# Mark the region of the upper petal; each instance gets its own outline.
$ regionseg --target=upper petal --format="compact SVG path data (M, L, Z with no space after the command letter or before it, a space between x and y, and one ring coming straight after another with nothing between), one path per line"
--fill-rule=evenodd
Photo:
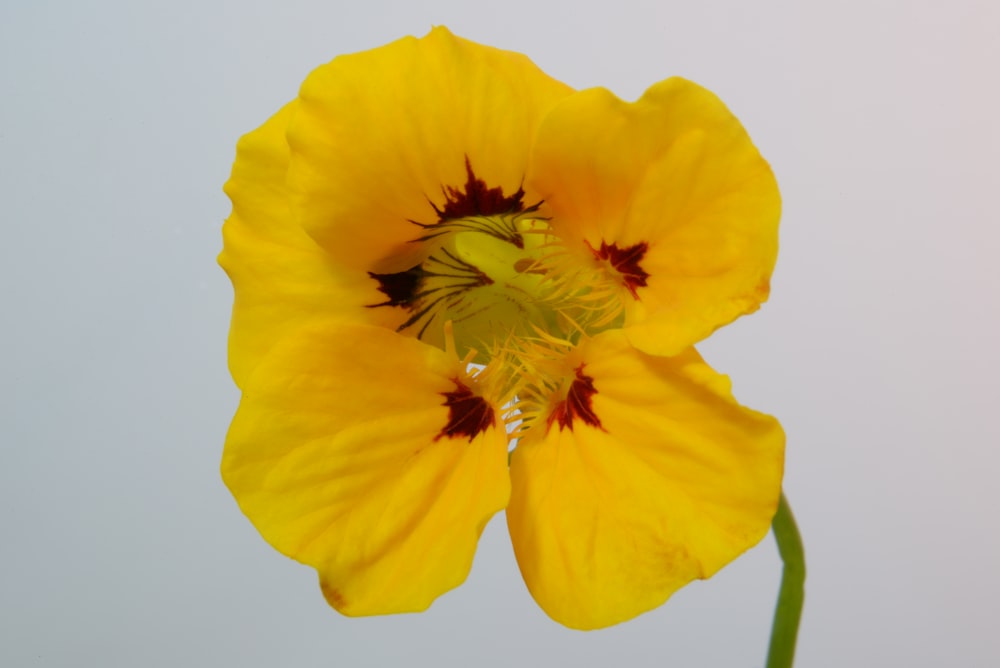
M662 604L676 590L695 578L706 578L760 540L767 531L778 502L783 466L784 433L775 419L740 406L731 396L728 379L713 372L692 348L673 358L653 357L632 349L621 331L609 331L585 343L576 354L581 363L564 402L552 402L553 415L526 430L511 459L512 496L506 515L519 567L535 600L552 618L572 628L591 629L618 623Z
M365 309L364 305L382 301L374 280L345 271L310 237L292 219L286 177L290 153L285 136L288 124L295 112L296 104L291 102L259 128L241 138L230 178L224 187L233 204L232 212L223 227L223 249L218 260L233 282L235 294L229 342L230 368L237 385L243 386L252 371L277 340L308 323L340 316L377 323L392 315L381 310Z
M373 50L339 57L314 71L301 87L298 113L288 133L293 152L289 181L295 193L295 213L308 232L342 264L364 271L403 271L420 261L420 245L410 243L421 231L411 221L434 223L446 208L448 188L459 190L469 181L468 164L487 189L501 189L507 197L518 191L524 180L529 148L540 120L553 104L572 90L541 72L525 56L465 41L439 26L422 39L408 37ZM495 191L497 201L507 201Z
M643 279L638 284L624 275L622 297L626 303L626 327L633 345L653 354L675 354L740 315L754 310L767 298L769 278L776 259L780 198L772 172L739 122L714 94L688 81L676 77L654 85L635 103L625 103L603 88L582 91L562 100L547 116L540 129L526 183L544 198L552 215L551 225L572 250L597 262L598 248L643 249L634 267Z
M462 583L469 571L478 538L489 518L506 504L509 494L506 433L486 399L477 394L474 381L463 376L460 362L440 350L382 328L331 324L312 327L285 338L257 368L245 386L243 399L228 434L222 466L223 477L244 512L268 542L284 554L318 569L326 599L344 614L361 615L416 611L426 609L436 597Z

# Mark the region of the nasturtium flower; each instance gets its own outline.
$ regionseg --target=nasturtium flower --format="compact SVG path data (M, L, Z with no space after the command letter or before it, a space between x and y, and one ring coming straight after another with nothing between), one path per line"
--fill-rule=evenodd
M776 255L780 202L773 174L739 123L714 94L682 78L666 79L629 104L603 89L576 91L544 74L522 55L474 44L437 27L422 39L406 38L367 52L338 57L309 75L296 99L240 141L227 191L233 203L220 260L235 286L229 365L243 396L227 438L222 467L224 480L255 527L276 550L317 569L327 602L347 616L419 611L466 579L480 532L504 508L517 561L531 595L553 620L587 630L615 624L658 606L683 584L710 576L762 538L778 505L783 463L784 436L777 420L737 404L727 381L703 361L692 345L765 300Z

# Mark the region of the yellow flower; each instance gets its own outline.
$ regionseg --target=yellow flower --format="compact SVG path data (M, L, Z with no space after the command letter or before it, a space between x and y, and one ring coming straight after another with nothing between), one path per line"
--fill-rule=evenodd
M777 250L779 199L773 175L738 122L712 93L677 77L655 85L631 104L600 88L576 92L544 74L522 55L473 44L437 27L422 39L406 38L375 50L337 58L308 76L298 98L241 141L227 191L233 202L220 261L235 285L229 367L244 395L228 435L222 466L224 479L247 516L275 549L318 570L323 593L332 606L349 616L418 611L466 579L479 535L490 518L504 507L520 570L534 599L552 618L573 628L609 626L656 607L689 581L710 576L765 535L779 498L784 437L776 420L736 404L727 379L710 370L691 345L764 301Z

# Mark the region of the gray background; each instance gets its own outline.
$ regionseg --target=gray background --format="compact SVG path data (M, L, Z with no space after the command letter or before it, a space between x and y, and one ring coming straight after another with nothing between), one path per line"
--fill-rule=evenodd
M312 571L272 552L239 513L216 473L223 439L239 397L224 366L231 288L215 261L228 202L222 193L237 139L292 97L308 71L339 53L367 49L442 22L467 38L529 54L548 73L576 87L605 85L630 100L666 75L681 74L715 90L742 119L778 175L785 201L782 248L771 301L761 312L720 332L701 348L716 368L731 375L741 401L780 416L790 436L786 485L807 541L810 573L799 666L1000 666L1000 524L998 520L1000 327L998 254L1000 5L993 1L657 2L386 2L64 2L3 0L0 6L0 380L0 666L762 666L780 565L771 538L708 582L693 584L652 614L608 630L585 634L562 629L539 612L519 579L501 516L487 528L469 581L421 615L348 620L325 607Z

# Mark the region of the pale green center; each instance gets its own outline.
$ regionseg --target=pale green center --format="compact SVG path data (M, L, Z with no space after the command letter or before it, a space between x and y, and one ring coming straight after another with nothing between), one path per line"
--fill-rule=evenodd
M433 251L421 267L425 273L421 287L421 307L431 307L434 329L449 321L453 323L455 342L460 352L475 348L484 354L498 346L507 346L524 337L537 338L542 334L573 342L583 333L591 333L621 323L620 299L615 299L608 291L617 290L597 262L569 254L544 220L525 217L496 216L460 220L452 231L438 238ZM424 339L436 339L435 333L428 330Z

